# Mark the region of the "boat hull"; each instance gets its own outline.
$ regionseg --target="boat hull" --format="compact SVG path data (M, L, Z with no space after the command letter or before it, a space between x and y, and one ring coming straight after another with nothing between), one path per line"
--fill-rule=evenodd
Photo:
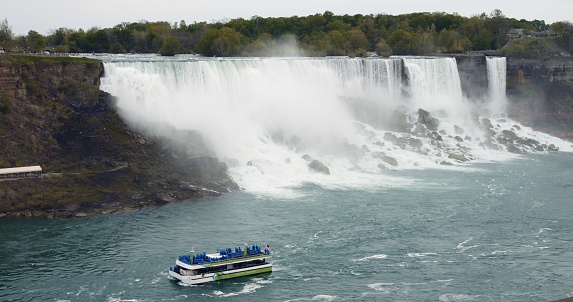
M198 275L185 276L178 273L174 271L169 271L169 275L174 278L186 284L192 285L203 284L209 282L220 280L242 277L246 276L272 272L272 263L250 267L238 269L234 269L220 272L213 273L209 273Z

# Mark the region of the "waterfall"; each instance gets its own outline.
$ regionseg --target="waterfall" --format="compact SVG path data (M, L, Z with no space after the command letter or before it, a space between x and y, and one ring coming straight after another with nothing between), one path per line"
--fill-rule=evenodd
M488 87L490 102L489 107L492 113L506 112L507 101L506 98L506 57L487 57L486 60Z
M386 177L383 183L392 183L392 179L380 171L387 169L416 169L422 167L443 167L457 162L448 155L456 153L458 159L498 160L513 156L491 136L487 136L476 113L478 106L463 97L455 58L429 58L397 57L388 59L338 58L257 58L215 59L211 58L132 60L104 60L105 75L101 80L101 89L117 97L118 110L129 123L154 135L163 134L160 125L200 133L205 143L219 159L228 163L231 176L242 188L262 192L312 182L325 186L374 185L381 183L379 177ZM439 131L420 133L417 127L418 108L424 109L439 119ZM488 59L488 71L498 68L489 76L490 82L503 77L504 61ZM493 136L516 125L515 121L499 119L488 133ZM325 177L308 169L309 160L318 160L330 169L330 175ZM525 126L520 131L532 134Z

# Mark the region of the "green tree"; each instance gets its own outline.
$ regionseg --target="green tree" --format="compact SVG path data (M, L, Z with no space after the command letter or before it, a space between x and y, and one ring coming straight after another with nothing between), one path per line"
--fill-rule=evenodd
M218 35L213 41L211 48L212 53L217 56L222 56L226 57L239 55L242 51L242 47L244 46L245 42L244 36L239 33L233 29L226 27L219 30Z
M98 29L96 28L92 28L87 32L85 36L86 44L86 52L95 52L97 53L108 52L110 47L109 37L105 30Z
M180 49L180 44L176 37L172 36L169 36L164 40L163 45L160 49L159 52L162 56L172 56L177 55Z
M376 45L376 53L380 56L384 57L388 57L392 55L392 50L391 48L383 38L380 38L377 44Z
M554 22L550 27L551 32L556 36L555 39L558 44L569 52L573 52L573 23L566 21Z
M418 34L409 32L405 30L400 29L393 32L390 36L387 41L389 45L395 54L400 55L420 55L420 46L421 38Z
M0 21L0 46L2 46L5 51L9 51L10 50L10 46L14 37L11 26L9 24L7 19L5 18L4 20Z
M45 40L44 36L43 36L37 32L32 30L28 31L27 42L29 51L36 53L43 52L45 47Z

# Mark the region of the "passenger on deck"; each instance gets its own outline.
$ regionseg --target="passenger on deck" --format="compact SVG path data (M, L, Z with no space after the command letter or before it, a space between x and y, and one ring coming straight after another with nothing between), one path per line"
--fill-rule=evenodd
M271 252L271 248L270 245L267 244L264 251L265 251L266 254L269 254Z

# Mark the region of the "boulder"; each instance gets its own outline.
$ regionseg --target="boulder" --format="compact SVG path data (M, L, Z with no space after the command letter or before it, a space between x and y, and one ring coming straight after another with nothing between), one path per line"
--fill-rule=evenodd
M413 129L412 133L420 136L423 135L427 134L428 130L428 128L423 124L418 124L414 130Z
M505 138L510 141L514 141L517 140L518 137L517 137L516 133L510 130L503 130L502 133Z
M524 153L523 150L522 150L514 145L515 144L510 143L508 144L507 145L507 151L511 153L519 154L523 154Z
M419 117L418 115L418 123L426 125L428 129L432 130L433 131L437 131L438 127L440 123L438 119L436 118L431 117L430 113L420 108L418 110Z
M312 162L308 164L308 168L312 171L323 174L328 175L330 175L330 172L328 167L318 160L313 160Z
M410 132L412 126L413 125L408 122L408 119L405 111L401 110L394 110L390 116L388 122L390 123L389 127L394 130L404 132Z
M481 122L482 126L486 129L493 129L493 125L490 119L486 118L482 118Z
M383 161L388 164L394 166L398 166L398 163L396 159L390 156L383 156L382 158L382 162Z
M555 144L550 144L547 148L548 151L559 151L559 148L554 145Z
M465 162L470 160L468 159L463 155L462 154L450 153L448 157L448 158L458 160L456 161Z

